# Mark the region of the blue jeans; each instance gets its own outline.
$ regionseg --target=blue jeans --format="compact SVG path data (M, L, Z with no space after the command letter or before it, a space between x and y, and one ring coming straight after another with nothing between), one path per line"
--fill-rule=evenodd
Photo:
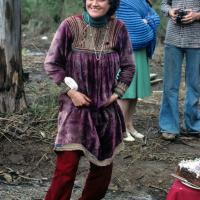
M200 94L200 48L180 48L170 45L165 45L164 70L163 94L160 112L159 119L159 124L161 132L166 132L174 134L180 134L179 115L179 90L181 78L181 71L184 55L186 59L185 78L185 83L186 87L184 109L184 125L186 130L191 133L200 133L200 113L198 109L199 100Z

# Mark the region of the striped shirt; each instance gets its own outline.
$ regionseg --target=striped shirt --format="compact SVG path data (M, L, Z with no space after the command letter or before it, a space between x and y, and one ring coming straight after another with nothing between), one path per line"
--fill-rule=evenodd
M132 44L133 49L136 50L144 48L148 46L149 42L150 42L155 39L156 35L155 32L160 22L160 18L159 17L156 13L149 5L146 1L147 0L120 0L120 5L117 11L116 12L116 17L124 22L128 30L129 34ZM144 19L146 19L148 23L144 23Z
M200 21L194 21L193 23L184 25L180 25L173 23L173 21L169 18L167 27L166 32L165 43L168 44L183 48L200 48ZM191 11L200 12L200 0L162 0L161 5L161 10L166 14L164 15L169 16L168 13L170 8L193 9Z

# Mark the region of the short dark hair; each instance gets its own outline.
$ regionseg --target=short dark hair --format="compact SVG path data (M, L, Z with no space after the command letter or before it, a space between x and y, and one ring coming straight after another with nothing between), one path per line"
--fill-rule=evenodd
M108 11L107 16L109 16L109 17L113 15L117 9L119 5L120 1L121 0L108 0L110 5L110 9ZM86 9L86 0L83 0L83 7L85 11Z

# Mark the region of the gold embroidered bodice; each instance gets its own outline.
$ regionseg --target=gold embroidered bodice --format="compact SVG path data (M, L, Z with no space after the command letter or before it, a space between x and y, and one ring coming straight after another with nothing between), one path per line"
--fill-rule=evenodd
M99 52L99 51L103 51L103 53L106 53L115 51L115 49L117 38L118 32L120 28L117 24L117 20L110 20L106 26L98 28L90 26L84 22L82 18L71 16L73 17L67 18L67 19L70 29L72 33L73 37L72 49L79 50L89 51L94 52L95 50Z

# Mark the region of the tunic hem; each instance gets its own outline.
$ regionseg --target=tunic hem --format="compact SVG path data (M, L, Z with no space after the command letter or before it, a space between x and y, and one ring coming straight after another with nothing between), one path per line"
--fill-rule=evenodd
M113 161L114 157L122 150L124 149L124 144L122 143L119 144L115 149L113 153L112 157L106 159L101 161L99 160L92 154L81 144L71 143L73 144L66 144L61 147L55 147L54 150L57 151L68 151L81 150L84 154L84 155L89 161L98 166L105 166L110 165Z

